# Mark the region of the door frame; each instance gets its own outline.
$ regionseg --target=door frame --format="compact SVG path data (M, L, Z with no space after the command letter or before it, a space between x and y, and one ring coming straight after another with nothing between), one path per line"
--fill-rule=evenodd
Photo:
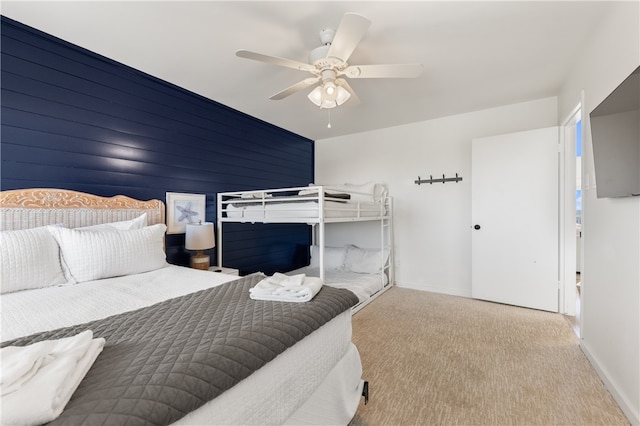
M562 122L560 129L560 167L559 174L560 178L559 199L559 278L560 286L559 303L560 313L572 316L576 315L576 275L575 267L576 263L575 222L576 212L575 199L576 161L575 127L576 117L579 113L581 124L584 130L584 92L582 92L580 100ZM584 264L581 259L581 270L584 270ZM583 205L583 224L584 222L584 203ZM583 239L580 239L580 244L583 245ZM584 150L584 135L583 137L583 152ZM581 254L585 251L580 249Z

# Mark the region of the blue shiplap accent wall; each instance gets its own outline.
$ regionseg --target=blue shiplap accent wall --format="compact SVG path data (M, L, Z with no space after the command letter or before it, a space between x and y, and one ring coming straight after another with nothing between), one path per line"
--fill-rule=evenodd
M216 221L216 193L235 190L303 186L313 181L313 141L294 134L116 62L2 16L1 25L1 182L1 190L37 187L53 187L71 189L106 196L122 194L141 199L164 198L166 192L204 193L207 197L206 221ZM225 266L240 268L243 273L259 270L269 273L298 266L291 261L296 245L309 245L310 233L307 225L229 226L229 234L225 233ZM183 250L184 234L167 236L167 253L171 263L186 264L189 254Z

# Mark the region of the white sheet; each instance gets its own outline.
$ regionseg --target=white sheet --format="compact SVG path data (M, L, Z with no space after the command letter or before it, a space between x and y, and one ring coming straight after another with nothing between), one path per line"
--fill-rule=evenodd
M358 382L361 377L360 357L354 357L351 340L351 312L347 310L263 367L243 381L182 419L178 424L282 424L295 412L300 416L305 416L305 409L299 410L312 394L314 401L332 400L330 395L335 389L335 381ZM171 265L152 272L124 277L106 279L68 286L11 293L2 297L2 341L38 332L81 323L150 305L172 297L176 297L234 280L239 277ZM305 418L315 418L323 425L331 418L344 418L345 409L354 405L342 402L336 409L336 414L330 415L335 409L326 405L324 411L315 411ZM343 376L328 375L336 365L342 365ZM358 400L361 390L352 389L349 401Z
M172 265L145 273L121 277L98 280L66 286L23 291L2 295L1 309L2 333L1 340L5 341L39 332L83 323L154 304L158 302L215 286L239 278L234 276Z
M358 298L360 302L366 301L375 293L381 290L388 282L387 276L383 274L364 274L351 272L347 272L333 269L325 269L325 284L337 288L344 288L353 292ZM319 268L305 267L288 272L287 275L304 274L307 276L320 276Z
M266 219L281 219L285 218L289 219L302 218L320 218L317 201L298 201L296 202L269 202L264 205L260 204L227 204L226 209L227 217L259 221ZM381 204L360 202L358 211L358 203L347 203L341 202L325 201L324 218L347 218L362 217L376 217L381 215Z

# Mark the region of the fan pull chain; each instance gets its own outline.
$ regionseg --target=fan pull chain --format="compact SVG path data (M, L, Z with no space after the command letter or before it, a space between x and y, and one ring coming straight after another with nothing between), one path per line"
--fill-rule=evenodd
M327 109L328 113L328 121L327 128L331 128L332 127L331 124L331 115L330 113L331 109Z

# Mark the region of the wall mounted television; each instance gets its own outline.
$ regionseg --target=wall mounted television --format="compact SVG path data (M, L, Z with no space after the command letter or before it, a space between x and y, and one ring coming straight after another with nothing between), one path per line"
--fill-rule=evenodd
M595 108L590 112L590 122L594 161L597 198L635 196L640 196L640 65L606 98Z

